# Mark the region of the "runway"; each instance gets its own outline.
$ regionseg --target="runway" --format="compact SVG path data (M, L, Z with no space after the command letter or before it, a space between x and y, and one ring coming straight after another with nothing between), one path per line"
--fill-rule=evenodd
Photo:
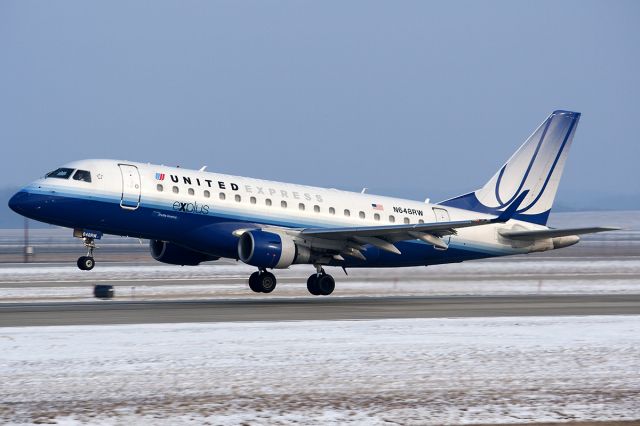
M104 301L73 303L25 303L0 305L0 327L125 324L220 322L265 321L339 320L365 320L378 319L535 316L640 315L640 294L619 295L552 295L407 297L309 298L287 299L282 298L251 300L141 301Z

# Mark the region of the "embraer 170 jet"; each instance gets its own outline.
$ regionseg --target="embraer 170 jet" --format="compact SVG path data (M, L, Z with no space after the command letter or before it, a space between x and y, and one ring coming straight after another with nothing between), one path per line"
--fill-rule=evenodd
M564 229L549 229L546 224L580 116L578 112L554 111L484 186L472 192L434 204L388 197L226 175L206 171L114 160L83 160L69 163L26 186L10 199L9 207L18 213L32 219L74 229L73 235L82 239L89 252L77 260L78 268L90 271L94 266L94 241L105 233L149 239L151 255L158 261L178 265L195 265L225 257L238 260L258 268L249 278L249 287L256 292L270 293L276 287L276 277L268 270L287 268L293 264L312 264L316 271L307 280L308 291L314 295L330 295L335 287L335 280L323 270L326 265L346 268L399 267L452 263L475 259L552 250L576 244L581 234L617 229L600 227Z

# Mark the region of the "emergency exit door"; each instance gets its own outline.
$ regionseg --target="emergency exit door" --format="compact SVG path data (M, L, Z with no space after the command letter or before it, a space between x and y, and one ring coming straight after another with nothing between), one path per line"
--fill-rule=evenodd
M435 208L434 206L433 211L435 216L436 222L449 222L450 218L449 214L447 210L442 208ZM450 235L442 236L442 240L448 245L450 241Z

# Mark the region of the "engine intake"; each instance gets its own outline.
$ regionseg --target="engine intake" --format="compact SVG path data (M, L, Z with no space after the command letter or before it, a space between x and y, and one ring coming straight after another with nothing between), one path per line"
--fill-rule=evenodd
M261 268L286 268L295 263L308 263L310 258L310 248L295 243L292 237L286 234L275 231L253 230L242 233L238 243L238 255L240 260L247 264Z
M213 256L187 249L171 243L158 240L150 240L150 248L151 256L156 260L164 263L176 265L185 265L194 266L198 265L202 262L216 260L219 258L214 256Z

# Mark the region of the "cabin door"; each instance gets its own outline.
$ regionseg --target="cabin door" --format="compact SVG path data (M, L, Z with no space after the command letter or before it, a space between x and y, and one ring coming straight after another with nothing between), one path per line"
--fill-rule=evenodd
M134 210L138 208L140 204L141 189L141 185L139 172L136 166L124 164L119 164L119 166L122 178L122 192L120 205L123 209Z

